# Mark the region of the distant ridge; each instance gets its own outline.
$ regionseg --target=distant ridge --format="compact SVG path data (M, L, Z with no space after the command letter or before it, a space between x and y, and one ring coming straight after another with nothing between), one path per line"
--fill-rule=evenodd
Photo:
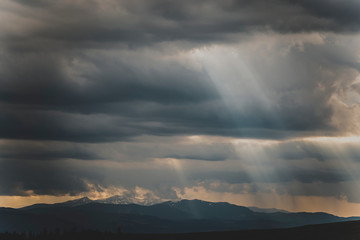
M101 203L106 204L136 204L145 206L149 206L162 203L166 203L170 205L175 205L182 200L172 201L163 201L156 199L157 200L151 199L145 199L147 198L142 199L131 197L126 197L118 195L115 195L107 198L92 200L87 197L85 197L60 203L50 204L45 204L41 203L28 206L21 208L26 209L37 207L65 206L73 207L82 205L93 202ZM246 207L247 208L254 212L265 213L277 213L275 212L290 213L288 211L280 209L272 208L247 207ZM195 199L194 201L201 201L205 202L207 201L199 200ZM211 202L207 203L215 204ZM229 202L225 204L230 204Z
M118 204L136 204L141 205L148 206L160 203L162 202L158 200L145 199L141 199L128 197L124 197L117 195L111 197L102 199L92 200L87 197L79 198L80 199L71 200L59 203L49 204L41 203L19 208L24 210L26 209L56 207L75 207L90 203L94 203L113 204L117 205Z
M274 213L279 212L286 213L290 213L290 212L285 210L274 208L267 208L251 207L246 207L248 208L252 211L254 212L267 213Z
M141 205L132 203L118 196L99 200L92 200L86 197L61 203L51 204L37 204L18 209L0 208L0 232L9 231L26 231L39 232L45 228L49 230L62 229L71 229L75 228L80 230L93 229L104 231L115 231L120 227L123 232L134 233L168 233L242 230L249 229L263 229L286 228L312 224L339 222L353 220L360 220L360 218L344 218L325 213L297 213L275 212L268 213L264 212L255 212L249 208L224 202L210 202L199 200L190 200L170 201L149 205Z
M118 195L115 195L107 198L92 200L87 197L83 197L78 199L66 201L61 203L49 204L41 203L28 206L19 209L26 209L44 207L73 207L80 206L86 204L95 202L105 204L112 204L116 205L121 204L134 204L146 206L150 206L163 203L170 206L174 206L178 205L181 201L190 201L185 199L183 200L171 201L163 201L156 199L157 200L151 199L145 199L147 198L142 199L131 197L126 197ZM284 210L273 208L245 207L254 212L265 213L277 213L275 212L290 213ZM192 201L208 203L209 205L216 204L214 202L209 202L201 200L195 199ZM220 202L215 202L218 204L229 204L231 203L224 202L222 203ZM231 204L235 206L239 206L237 205Z
M79 206L93 202L93 200L92 200L87 197L83 197L78 199L66 201L66 202L50 204L41 203L28 206L20 208L18 209L25 210L26 210L38 208L59 207L74 207Z

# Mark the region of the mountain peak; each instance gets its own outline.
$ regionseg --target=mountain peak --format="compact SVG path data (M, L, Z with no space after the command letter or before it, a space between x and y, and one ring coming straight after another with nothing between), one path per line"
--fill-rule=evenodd
M84 198L77 199L77 201L93 201L87 197L82 197Z
M118 195L115 195L108 198L95 200L95 202L109 204L135 204L147 206L155 204L162 202L160 199L144 198L140 198L133 196L125 196L127 195L122 196Z
M87 197L82 197L84 198L81 198L73 200L68 201L61 203L56 204L59 205L72 207L75 207L81 205L93 202L93 200L92 200Z

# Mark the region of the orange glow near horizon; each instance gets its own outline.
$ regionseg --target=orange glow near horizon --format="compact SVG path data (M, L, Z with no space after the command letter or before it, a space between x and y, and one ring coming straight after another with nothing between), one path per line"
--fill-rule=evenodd
M209 191L201 187L196 187L192 188L186 188L183 194L179 194L182 199L198 199L213 202L227 202L238 205L250 207L269 208L275 208L285 210L291 212L324 212L336 215L342 217L360 216L360 203L353 203L349 202L345 199L339 199L331 197L307 196L296 196L267 194L236 194L228 192L222 193ZM42 196L36 195L38 196L0 196L0 206L2 207L19 208L39 203L45 203L50 204L73 200L86 196L87 195L71 196L52 196L46 195ZM97 198L91 198L94 200Z
M193 188L187 188L181 196L181 198L190 199L200 199L205 201L218 202L227 202L238 205L250 207L269 208L273 208L285 210L291 212L324 212L336 215L342 217L360 216L360 203L353 203L349 202L345 199L339 199L332 197L308 196L295 196L271 194L236 194L228 192L217 192L209 191L201 187L195 187Z
M247 193L216 192L200 187L186 188L187 184L187 180L184 173L188 168L189 161L169 158L162 158L158 159L154 159L153 166L158 168L171 169L175 170L178 179L185 191L177 191L178 197L184 199L198 199L215 202L223 201L244 206L253 206L263 208L276 208L294 212L304 211L311 212L325 212L344 217L355 216L360 216L360 203L349 202L346 198L341 199L334 197L312 196L299 196L281 195L274 192L269 194L263 193L252 194ZM196 143L231 142L234 147L241 146L250 146L259 147L288 142L311 142L328 148L337 153L341 158L341 154L342 144L360 144L360 136L328 137L313 137L295 138L283 140L242 139L238 138L218 137L209 137L202 135L186 136L181 140L187 142ZM121 195L127 189L117 187L105 188L100 191L95 191L96 188L87 182L90 192L75 196L65 195L61 196L39 195L33 195L32 191L28 192L30 196L0 196L0 207L7 207L18 208L38 203L57 203L84 197L88 197L94 199L106 198L115 195ZM334 167L340 167L351 174L355 163L342 157L341 161L333 162ZM222 162L208 162L196 161L191 167L195 166L200 169L206 165L212 164L217 167ZM151 191L138 187L136 193L151 193ZM128 165L136 168L140 163L127 162ZM237 167L238 162L235 160L229 161L233 166ZM257 148L251 152L255 156L260 153ZM256 166L267 167L261 165L263 162L258 162ZM119 164L119 162L110 162L106 164ZM315 162L321 165L322 162ZM236 152L238 154L244 154L244 152L240 153ZM101 164L105 164L102 160ZM93 164L98 164L94 161Z

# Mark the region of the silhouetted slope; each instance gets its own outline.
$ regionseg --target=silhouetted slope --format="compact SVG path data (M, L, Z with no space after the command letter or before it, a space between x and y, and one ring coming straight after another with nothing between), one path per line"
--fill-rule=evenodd
M162 208L169 209L173 210L174 209L178 210L187 214L188 218L203 219L218 219L239 220L243 220L249 217L254 213L250 210L248 208L231 204L223 202L216 203L203 201L199 200L184 200L177 202L167 202L151 206L152 207Z
M166 240L170 239L175 240L219 240L217 239L236 240L248 239L255 240L298 240L360 240L360 221L352 221L350 222L344 222L323 224L311 225L293 228L279 229L257 230L232 231L224 232L193 233L175 234L164 234L142 235L125 235L123 239L136 240L141 240L145 239L150 240Z
M192 240L204 240L202 239L213 240L223 239L230 240L237 240L242 239L261 240L265 239L270 240L326 240L358 240L360 236L360 221L353 221L351 222L345 222L325 224L311 225L301 227L281 229L255 230L212 232L190 233L166 234L136 234L122 233L121 229L119 229L115 232L104 232L91 230L81 231L72 230L63 232L59 231L52 232L52 231L45 230L38 233L0 233L0 240L83 240L101 240L105 239L112 240Z
M61 203L49 204L39 203L41 204L36 204L20 208L20 210L26 210L43 208L47 208L62 207L74 207L84 205L92 202L94 201L86 197L78 199L68 201Z
M246 207L249 209L254 212L267 213L274 213L278 212L289 213L291 212L282 209L270 208L266 208L250 207Z
M307 224L313 224L346 221L347 219L324 213L264 213L254 212L245 207L235 205L227 203L215 203L198 200L184 200L177 202L166 202L150 206L146 206L134 204L106 204L93 201L89 199L84 198L78 200L70 201L63 203L43 205L43 204L31 206L19 209L0 209L0 231L40 231L45 227L52 231L57 228L66 229L71 229L75 227L80 230L91 229L95 229L103 231L115 231L118 227L122 228L124 232L145 233L164 233L181 232L220 231L250 229L260 229L279 228L299 226Z
M8 231L12 232L13 231L40 231L45 228L51 229L55 226L62 229L68 229L74 226L71 222L64 219L58 219L55 215L51 214L47 215L27 213L19 210L11 209L6 209L2 208L0 211L0 232Z

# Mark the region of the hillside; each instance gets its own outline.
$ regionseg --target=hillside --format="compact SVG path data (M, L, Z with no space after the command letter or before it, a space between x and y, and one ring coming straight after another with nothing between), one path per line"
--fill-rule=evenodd
M90 229L104 231L115 231L120 227L124 233L170 233L193 232L226 231L252 229L263 229L286 228L305 225L346 221L359 219L357 218L343 218L324 213L309 213L301 212L297 213L275 212L268 213L264 212L255 212L245 207L222 202L216 203L197 200L184 200L176 202L165 202L148 206L133 204L116 204L102 203L85 198L56 204L38 204L18 209L4 208L0 209L0 232L11 231L26 231L39 232L46 228L50 231L57 229L69 230L75 228L79 230L85 230Z
M55 240L79 240L83 239L90 240L100 240L104 239L113 240L192 240L201 240L205 239L210 240L216 240L220 239L235 240L242 239L261 240L265 239L272 240L286 240L290 239L295 240L348 240L358 240L360 236L360 221L352 221L350 222L345 222L311 225L299 227L280 229L256 230L229 231L213 232L187 233L157 234L140 234L122 233L121 231L113 232L104 232L91 230L81 231L76 231L74 230L62 232L54 232L44 231L38 234L10 233L0 233L0 240Z

